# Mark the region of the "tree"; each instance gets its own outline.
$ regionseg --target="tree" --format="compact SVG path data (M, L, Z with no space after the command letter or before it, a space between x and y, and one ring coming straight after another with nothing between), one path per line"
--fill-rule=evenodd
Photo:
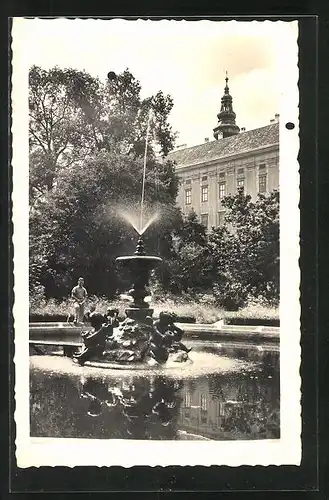
M29 131L30 153L30 199L32 204L38 198L42 197L53 188L58 172L74 164L79 164L85 159L87 155L93 153L96 141L89 126L88 110L93 110L93 116L101 114L101 83L86 73L70 69L62 70L56 67L47 71L33 65L29 74Z
M173 148L175 137L168 122L168 116L174 104L170 96L166 96L160 91L154 96L144 99L140 95L141 85L128 70L118 75L112 73L106 84L83 71L55 68L46 71L33 65L29 75L29 125L30 147L30 200L33 206L36 200L42 201L46 195L56 184L58 173L70 167L79 168L85 160L100 152L112 151L141 157L144 153L146 132L149 110L154 110L150 133L151 143L149 154L153 153L152 145L165 155Z
M195 212L191 211L188 215L177 221L177 223L172 233L172 246L166 262L164 264L162 272L165 273L165 279L166 289L174 293L179 293L183 292L196 295L199 292L203 292L211 289L211 271L212 265L207 233L205 226L200 223Z
M140 97L140 85L128 71L111 79L104 85L86 73L56 68L47 72L33 67L30 76L30 191L32 204L30 212L30 282L32 286L43 285L47 295L60 297L66 295L77 275L84 275L90 292L110 295L123 285L115 268L115 256L132 251L136 240L136 232L119 216L122 211L137 211L140 206L144 149L148 110L152 107L154 114L151 127L151 144L148 150L145 204L148 210L179 216L175 205L178 183L172 163L163 156L172 145L173 135L166 121L172 106L172 99L160 93L143 101ZM150 231L149 239L153 249L157 245L163 253L170 242L166 217L162 217L157 233ZM163 153L162 158L156 157L154 148L158 146Z
M235 195L229 195L222 201L222 205L227 209L224 227L213 230L210 236L210 242L214 259L214 265L217 270L214 285L214 292L219 302L226 307L235 308L242 306L250 297L257 298L262 298L271 303L277 303L279 299L279 192L274 191L268 195L259 194L256 201L252 203L250 195L245 196L241 190Z

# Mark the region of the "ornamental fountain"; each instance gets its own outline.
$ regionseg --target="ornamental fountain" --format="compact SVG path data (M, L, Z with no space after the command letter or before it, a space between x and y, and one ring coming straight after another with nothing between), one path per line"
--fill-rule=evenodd
M189 350L181 341L183 332L174 323L174 316L170 313L160 313L159 320L153 321L153 310L145 300L149 293L148 289L150 272L163 261L159 256L146 255L142 236L140 235L134 255L116 257L116 262L120 267L129 269L132 282L132 287L128 293L132 300L131 305L125 309L126 318L114 329L110 321L99 324L97 331L83 335L84 341L84 348L75 357L77 362L84 365L113 368L141 368L148 366L162 365L170 359L176 362L184 362L189 360L188 354ZM95 316L97 322L99 316Z
M105 364L113 368L136 365L151 366L166 363L170 355L177 363L189 360L188 354L189 350L181 342L183 331L174 324L174 315L170 313L160 313L159 321L153 322L153 310L145 300L149 293L148 289L150 272L158 266L162 261L160 257L146 254L144 246L143 235L147 229L157 217L157 212L145 223L143 218L147 152L151 115L151 111L148 118L144 158L139 229L133 222L132 225L139 236L135 254L117 257L116 262L120 268L127 269L130 274L132 286L128 293L133 303L125 310L126 318L115 330L110 320L99 324L91 334L87 332L84 336L84 348L75 358L81 364ZM128 214L122 214L124 218L129 220Z

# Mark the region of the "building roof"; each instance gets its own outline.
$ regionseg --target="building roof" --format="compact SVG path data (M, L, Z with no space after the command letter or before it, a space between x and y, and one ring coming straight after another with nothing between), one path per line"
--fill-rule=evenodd
M175 161L178 168L181 167L196 165L200 163L205 163L214 160L224 158L230 155L239 154L254 150L262 147L279 144L279 123L277 122L266 126L252 130L243 132L233 136L222 139L216 140L191 147L177 150L172 152L168 155L171 160Z

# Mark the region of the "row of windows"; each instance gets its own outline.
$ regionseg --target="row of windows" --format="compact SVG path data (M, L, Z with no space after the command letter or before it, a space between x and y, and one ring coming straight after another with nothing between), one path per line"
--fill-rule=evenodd
M264 175L266 171L266 165L264 164L259 164L258 169L260 175L262 174ZM237 175L240 176L242 175L243 176L245 172L244 168L238 168L237 171ZM219 174L219 178L222 179L224 179L226 175L226 172L220 172ZM206 175L202 175L201 178L201 182L204 182L208 180L208 176ZM186 179L185 182L187 185L191 184L191 179Z
M258 189L259 193L264 193L267 189L267 178L266 174L264 175L260 175L258 181L259 179ZM201 186L201 202L208 202L208 185L204 186ZM225 198L226 194L226 182L219 182L219 199ZM192 188L185 188L185 204L190 205L192 201ZM241 179L237 179L237 189L244 189L245 181L242 177Z

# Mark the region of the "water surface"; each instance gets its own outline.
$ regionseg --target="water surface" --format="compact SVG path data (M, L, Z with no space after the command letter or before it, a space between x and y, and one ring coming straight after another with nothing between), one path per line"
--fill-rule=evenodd
M77 366L68 358L56 356L30 356L30 411L31 437L57 437L111 439L145 439L160 440L193 439L231 440L236 439L275 439L280 437L279 352L269 348L246 346L226 347L219 344L200 342L193 342L192 358L195 362L188 366L177 365L167 368L145 372L122 371L90 368Z

